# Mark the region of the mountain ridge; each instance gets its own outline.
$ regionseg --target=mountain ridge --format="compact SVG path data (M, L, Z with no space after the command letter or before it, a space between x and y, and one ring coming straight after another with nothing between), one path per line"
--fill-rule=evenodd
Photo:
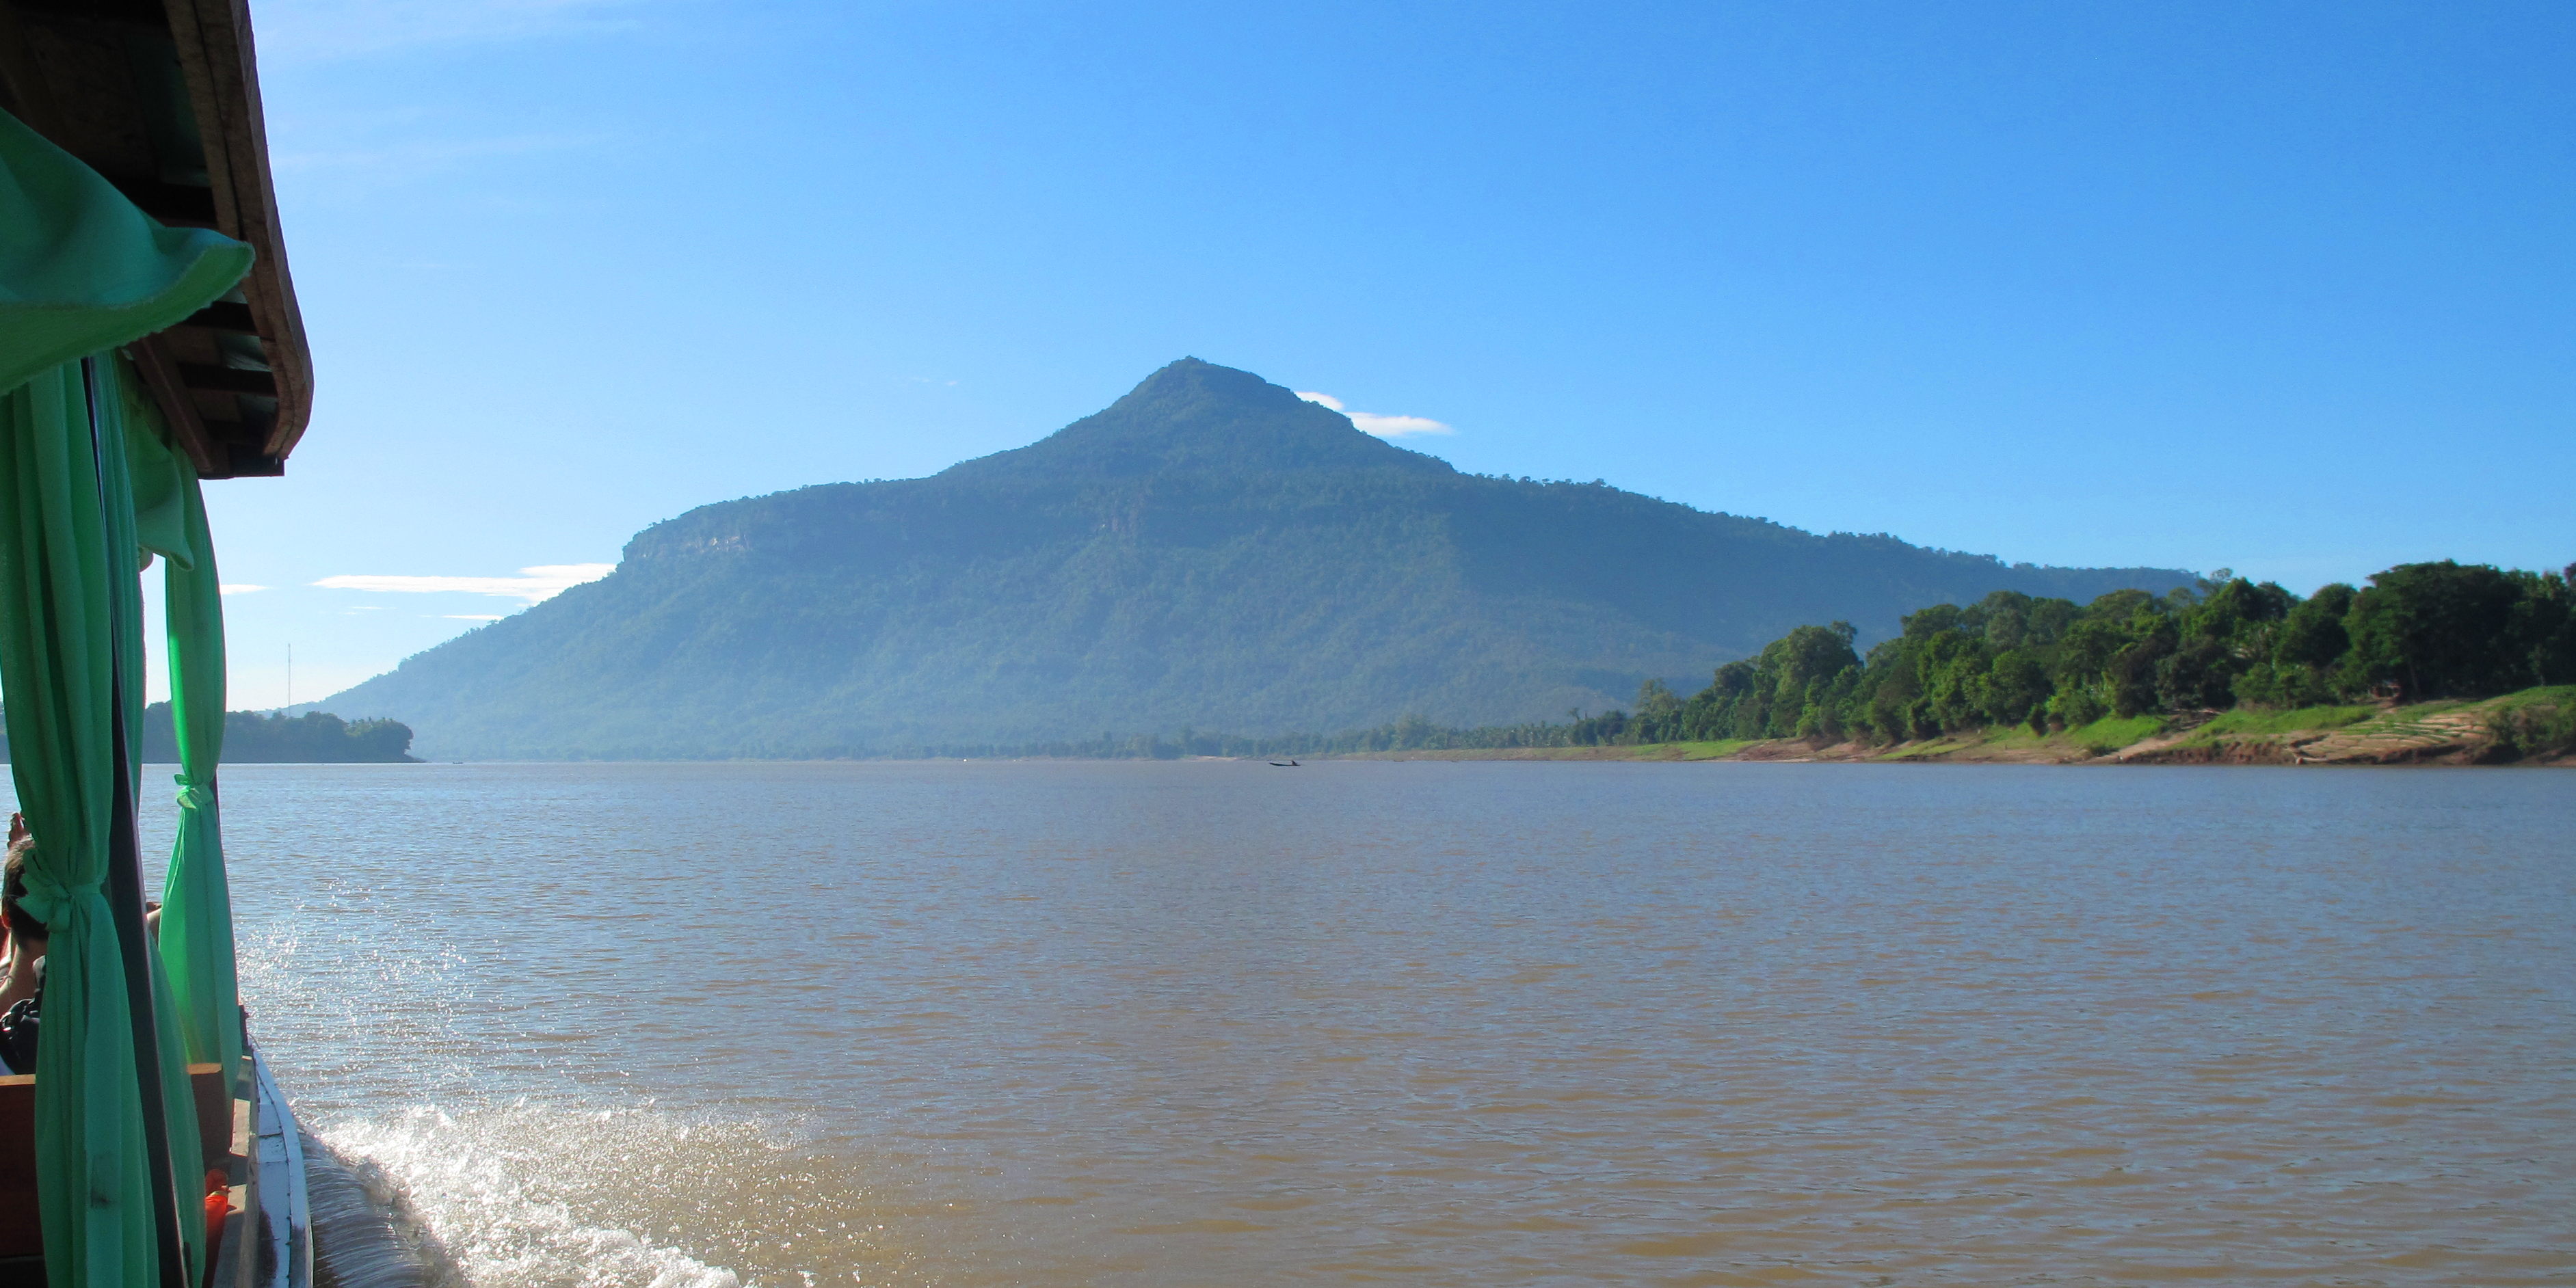
M1622 702L1643 678L1695 678L1804 621L1850 619L1872 638L1892 633L1903 610L2005 588L2082 598L2133 585L2157 591L2192 579L2177 569L2046 569L1849 534L1819 535L1595 485L1475 476L1358 431L1346 417L1249 373L1186 358L1160 369L1115 403L1044 438L915 479L826 484L701 506L636 534L611 575L432 649L332 699L333 706L405 719L430 756L662 758L871 755L1192 727L1256 733L1357 728L1414 713L1452 724L1511 722Z

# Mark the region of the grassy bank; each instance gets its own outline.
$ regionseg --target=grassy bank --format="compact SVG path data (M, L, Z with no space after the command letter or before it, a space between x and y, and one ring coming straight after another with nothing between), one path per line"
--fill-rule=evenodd
M1647 743L1607 746L1375 752L1346 757L1362 759L1670 761L1831 761L1892 763L2153 764L2576 764L2576 686L2551 686L2480 701L2436 701L2397 706L2345 705L2102 719L2044 736L2022 725L1962 730L1934 738L1886 744L1779 739Z

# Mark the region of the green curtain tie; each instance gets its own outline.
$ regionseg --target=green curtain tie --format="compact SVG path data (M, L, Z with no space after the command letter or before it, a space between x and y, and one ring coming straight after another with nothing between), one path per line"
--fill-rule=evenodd
M200 810L213 803L213 793L209 788L198 783L187 775L178 775L173 777L180 787L175 799L180 808L188 810Z
M78 900L84 897L103 898L104 874L95 880L72 885L63 884L49 871L43 870L31 863L22 871L26 894L20 903L32 917L50 927Z

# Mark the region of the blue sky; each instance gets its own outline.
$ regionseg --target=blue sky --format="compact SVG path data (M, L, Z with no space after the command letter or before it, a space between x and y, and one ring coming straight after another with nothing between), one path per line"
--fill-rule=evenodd
M210 488L232 594L235 706L279 703L292 643L298 700L323 696L581 573L519 571L610 563L634 531L696 505L816 482L917 475L1050 433L1185 353L1455 431L1402 439L1474 472L1603 480L1702 507L2047 563L2231 567L2303 590L2407 560L2448 557L2552 568L2576 558L2576 28L2563 3L1265 5L254 0L277 181L320 380L315 421L286 478Z

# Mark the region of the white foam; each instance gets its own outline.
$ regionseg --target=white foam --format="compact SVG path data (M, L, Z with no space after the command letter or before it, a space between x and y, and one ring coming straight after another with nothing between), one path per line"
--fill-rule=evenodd
M390 1119L345 1122L316 1133L353 1166L379 1203L395 1210L398 1227L407 1223L449 1281L461 1288L739 1288L738 1276L628 1229L584 1219L575 1206L618 1179L604 1170L635 1161L636 1154L661 1155L655 1144L684 1142L691 1130L685 1125L655 1121L651 1111L568 1110L520 1105L457 1115L420 1107Z

